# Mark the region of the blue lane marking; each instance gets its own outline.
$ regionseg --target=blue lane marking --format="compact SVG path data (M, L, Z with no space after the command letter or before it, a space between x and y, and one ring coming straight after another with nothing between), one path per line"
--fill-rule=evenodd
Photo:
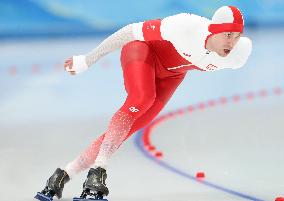
M229 189L210 182L204 180L202 181L197 180L195 177L172 166L169 164L161 160L156 160L156 158L147 152L144 148L142 138L143 133L143 129L142 129L137 132L135 139L135 144L138 149L149 159L153 161L164 168L167 169L172 172L179 175L194 181L207 186L224 192L233 195L250 200L257 201L266 201L262 199L261 199L248 195Z

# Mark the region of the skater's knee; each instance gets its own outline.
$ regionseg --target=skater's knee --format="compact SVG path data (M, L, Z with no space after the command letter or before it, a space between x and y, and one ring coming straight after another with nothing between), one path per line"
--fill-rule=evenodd
M138 93L131 95L133 94L129 93L128 98L132 101L130 102L134 102L139 105L145 105L143 106L147 107L153 104L154 101L156 97L156 95L155 91L145 91L140 93L136 94Z
M156 97L156 95L154 94L144 94L140 100L140 104L143 105L144 105L144 107L148 109L154 102Z
M127 99L126 100L125 104L128 109L133 112L132 109L136 109L134 110L140 113L138 114L146 112L150 107L151 107L155 100L155 94L145 94L141 95L135 95L137 96L128 95Z

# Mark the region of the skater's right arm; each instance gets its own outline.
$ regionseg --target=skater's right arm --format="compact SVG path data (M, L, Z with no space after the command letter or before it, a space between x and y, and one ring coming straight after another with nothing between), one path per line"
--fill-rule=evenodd
M161 22L160 18L155 20L150 20L143 22L141 22L130 24L120 29L106 39L94 49L85 55L80 55L69 58L65 61L65 70L71 73L72 75L77 74L86 70L93 64L105 55L121 47L127 43L134 40L148 41L151 40L162 40L160 29Z
M86 57L86 62L88 66L90 66L96 62L105 55L119 48L120 48L127 43L131 41L135 40L135 38L133 32L133 27L132 29L133 24L128 24L130 25L125 26L114 33L104 40L101 44L91 51L85 55Z
M68 58L65 62L65 70L71 73L72 75L77 74L86 70L93 64L99 60L102 57L110 52L115 50L121 47L125 44L131 41L135 40L132 29L133 24L130 24L120 29L111 35L95 48L85 55L83 55L73 56L72 58Z
M102 57L110 52L122 47L122 46L131 41L136 40L146 41L149 40L156 40L161 39L160 34L159 28L161 23L161 20L148 20L150 21L141 22L130 24L122 28L107 38L97 47L90 52L86 54L86 63L89 67L90 66L100 59Z

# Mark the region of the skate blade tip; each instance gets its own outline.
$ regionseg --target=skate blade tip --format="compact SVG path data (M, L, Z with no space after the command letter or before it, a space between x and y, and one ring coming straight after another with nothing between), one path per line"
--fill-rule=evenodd
M36 196L34 198L39 200L42 201L52 201L53 199L52 198L45 195L39 192L38 192Z
M101 199L89 198L83 199L85 198L75 198L77 197L73 198L73 201L109 201L106 199Z

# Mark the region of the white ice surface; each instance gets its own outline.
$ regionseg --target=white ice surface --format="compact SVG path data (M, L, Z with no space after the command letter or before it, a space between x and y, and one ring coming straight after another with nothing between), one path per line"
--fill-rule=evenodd
M63 166L71 160L105 130L112 115L122 104L126 96L124 89L121 68L119 62L119 50L105 57L85 73L74 77L63 71L54 71L54 64L63 63L65 58L74 54L84 53L95 47L102 38L57 39L26 41L8 41L0 43L0 53L1 57L0 74L0 180L1 200L6 201L14 200L19 201L31 200L35 193L43 188L47 179L58 166ZM284 196L283 175L284 162L283 153L284 114L283 96L279 97L274 96L263 100L235 104L182 116L166 122L155 129L152 141L165 153L164 160L177 167L193 175L198 171L204 171L207 179L228 188L266 200L271 200L278 196ZM229 96L233 94L284 86L284 75L282 46L284 43L283 30L254 30L246 33L253 41L253 53L245 67L238 70L225 70L212 73L190 72L161 114L194 103L222 96ZM109 201L180 201L188 200L199 201L235 201L243 199L194 182L179 176L161 167L144 157L134 144L135 134L118 151L113 157L109 166L107 182L111 191ZM68 184L64 190L64 200L66 201L81 193L81 187L87 172L83 172ZM37 75L30 72L32 64L40 64L40 71ZM17 66L17 76L9 76L8 69L13 65Z

